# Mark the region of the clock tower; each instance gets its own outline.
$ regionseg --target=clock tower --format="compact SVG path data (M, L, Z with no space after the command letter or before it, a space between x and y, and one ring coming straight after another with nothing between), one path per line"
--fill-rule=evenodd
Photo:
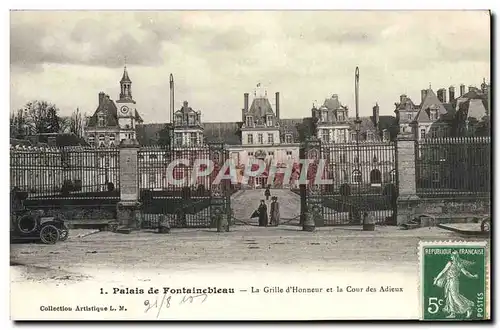
M119 141L126 139L135 139L135 129L137 113L136 108L136 102L133 100L131 88L132 82L129 77L126 66L125 65L123 75L120 81L120 93L119 98L116 102L118 113L118 122L120 130L119 137Z

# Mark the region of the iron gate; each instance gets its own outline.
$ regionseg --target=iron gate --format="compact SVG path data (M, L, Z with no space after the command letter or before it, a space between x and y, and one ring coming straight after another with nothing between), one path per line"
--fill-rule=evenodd
M230 180L226 179L217 184L213 182L229 158L229 154L222 143L217 143L190 147L143 147L138 154L138 171L140 194L140 198L142 205L141 228L157 228L160 217L165 216L169 221L171 227L183 228L190 227L214 227L216 214L230 212ZM195 168L197 158L213 162L213 169L209 175L196 177L193 172ZM182 186L174 185L169 176L176 180L184 180ZM179 165L169 167L176 159ZM187 162L181 163L181 159ZM199 168L203 170L207 168Z
M369 142L333 144L325 144L318 140L308 140L302 144L300 152L302 159L309 159L311 163L307 170L307 183L301 185L301 191L302 209L317 215L316 226L334 226L361 225L364 214L374 218L377 224L390 224L396 222L397 174L394 142ZM318 178L329 182L327 183L318 183Z

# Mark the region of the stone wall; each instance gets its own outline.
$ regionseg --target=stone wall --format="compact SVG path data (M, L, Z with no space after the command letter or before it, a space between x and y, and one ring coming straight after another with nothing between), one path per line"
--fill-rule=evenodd
M436 224L441 223L455 223L474 222L486 215L491 213L491 198L474 198L470 197L466 198L459 198L421 198L416 204L414 211L414 216L423 215L430 215L436 218Z
M52 216L61 215L66 220L74 221L85 222L91 223L96 221L100 222L114 220L116 219L116 207L103 207L101 208L93 206L94 207L63 207L57 208L53 207L47 208L40 208L40 210L43 210L45 216Z

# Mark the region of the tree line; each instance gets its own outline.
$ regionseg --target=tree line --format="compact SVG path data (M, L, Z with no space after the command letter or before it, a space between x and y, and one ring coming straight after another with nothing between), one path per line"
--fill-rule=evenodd
M35 100L27 103L21 108L16 111L10 113L10 138L23 139L31 135L50 133L72 133L79 137L83 137L84 129L87 119L86 115L77 108L69 117L60 116L60 110L56 105L46 101L40 100Z

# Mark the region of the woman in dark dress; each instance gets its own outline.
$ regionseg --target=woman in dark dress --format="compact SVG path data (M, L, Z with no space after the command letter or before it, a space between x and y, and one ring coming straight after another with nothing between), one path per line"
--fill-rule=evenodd
M268 222L268 219L267 206L264 200L261 200L258 208L259 218L259 226L267 226Z
M271 195L269 187L268 186L265 190L265 193L264 194L266 198L266 200L269 200L270 195Z

